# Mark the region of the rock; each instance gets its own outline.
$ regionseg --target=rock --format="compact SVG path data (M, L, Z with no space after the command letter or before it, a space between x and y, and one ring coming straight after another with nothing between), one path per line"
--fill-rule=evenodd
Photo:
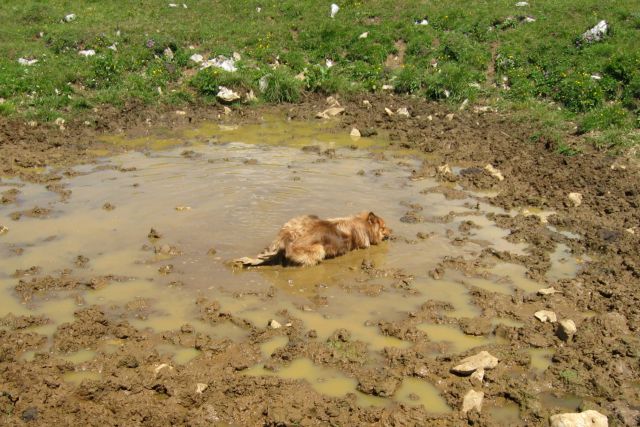
M358 38L360 39L364 39L367 38L369 33L367 32L363 32L365 33L360 34Z
M552 311L545 310L542 310L535 312L534 315L537 319L544 323L545 322L555 323L557 321L557 317L555 313Z
M201 394L208 388L208 384L202 383L197 383L196 386L196 392L197 394Z
M331 4L330 9L330 17L333 18L334 18L339 11L340 9L338 5L334 3L335 4Z
M203 62L204 58L203 55L199 54L194 54L190 56L190 60L194 62L199 64Z
M490 164L487 164L484 168L488 173L499 181L503 181L504 177L502 173L498 169L494 167Z
M339 102L335 97L331 96L330 96L326 98L326 103L331 107L339 107L341 106Z
M574 207L579 207L582 203L583 197L581 193L576 192L572 192L568 194L567 198L573 203Z
M411 116L407 108L406 107L402 107L397 109L396 114L400 117L410 118Z
M0 235L2 235L8 233L9 229L8 227L0 225Z
M522 2L518 2L514 5L517 7L524 7L529 6L529 3L525 1L520 1Z
M222 69L228 72L236 72L237 68L235 65L235 60L232 58L227 58L222 55L217 56L219 57L202 62L201 69L209 68L210 67L214 67Z
M579 413L567 413L557 414L550 417L550 423L551 427L608 427L608 420L606 416L594 410L589 410Z
M151 228L148 234L148 238L153 239L160 239L162 236L158 231L153 228Z
M132 355L127 355L118 361L117 366L120 367L125 367L130 369L134 369L138 367L139 363L137 359Z
M38 418L38 409L35 407L28 407L27 409L22 412L21 417L23 421L27 422L36 421Z
M480 386L483 384L483 379L485 374L485 370L483 369L479 369L477 370L471 374L470 379L473 384Z
M438 174L443 175L452 175L452 172L449 165L447 164L443 164L445 165L438 166L437 169Z
M268 325L273 329L278 329L282 327L282 326L277 320L273 319L271 319Z
M464 414L471 410L475 409L479 413L481 412L481 408L484 396L484 392L477 392L473 389L468 391L463 398L462 411Z
M593 27L581 35L581 40L587 43L591 43L601 41L605 37L608 32L608 25L605 20L601 20Z
M429 374L429 370L428 369L425 365L421 365L421 366L415 368L414 370L414 374L422 378L426 378Z
M36 59L31 59L23 58L19 58L18 61L19 64L25 66L30 66L35 64L39 61Z
M73 21L77 18L76 14L72 13L70 14L69 14L64 17L64 21L68 23Z
M245 97L245 101L248 102L253 102L257 100L257 98L254 93L253 90L248 90L250 91L246 93Z
M445 118L448 121L452 121L455 116L453 113L450 113L446 115Z
M92 56L93 56L96 54L95 50L91 49L87 50L80 50L78 53L79 55L87 57Z
M166 363L162 363L154 368L154 372L156 376L164 369L166 369L173 370L174 368L170 365Z
M328 58L325 60L325 64L327 68L332 68L335 64L333 60Z
M163 266L158 269L159 273L165 275L171 274L173 271L174 267L172 264L168 264L168 265Z
M232 102L237 100L241 98L238 94L230 89L225 87L226 86L218 86L219 90L216 96L218 98L225 102Z
M480 369L486 370L495 368L498 363L498 359L486 351L481 351L481 352L473 356L468 357L460 361L461 363L452 368L451 372L461 375L469 375Z
M186 211L190 211L191 209L191 207L189 206L176 206L175 209L177 211L181 211L179 212Z
M537 294L542 295L552 295L556 293L561 293L561 291L559 291L552 287L548 287L550 288L542 288L537 291Z
M346 110L345 109L341 107L331 107L329 108L316 114L316 118L327 119L342 113Z
M390 117L394 115L393 111L386 107L385 108L384 110L386 114Z
M350 131L350 136L354 138L358 138L362 136L361 135L360 131L356 128L352 128L351 133Z
M459 111L461 111L465 110L469 102L468 98L467 100L466 98L461 104L459 108Z
M561 339L566 341L570 339L577 332L577 328L573 320L569 319L565 319L560 321L558 325L557 334Z
M373 106L372 105L371 102L367 100L363 100L362 103L363 105L369 109Z
M385 91L390 91L394 89L394 86L387 84L383 84L385 85L382 85L381 89Z

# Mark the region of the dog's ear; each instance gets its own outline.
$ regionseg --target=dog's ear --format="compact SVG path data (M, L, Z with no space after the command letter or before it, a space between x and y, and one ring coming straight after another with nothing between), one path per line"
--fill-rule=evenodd
M367 217L367 221L372 225L378 223L378 218L373 212L369 212Z

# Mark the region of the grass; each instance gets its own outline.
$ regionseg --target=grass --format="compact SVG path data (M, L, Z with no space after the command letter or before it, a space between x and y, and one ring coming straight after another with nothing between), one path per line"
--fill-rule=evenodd
M626 147L636 145L640 102L640 12L635 1L623 0L617 2L536 0L526 7L515 7L516 0L424 2L381 0L342 0L335 19L329 18L330 1L292 0L259 0L227 1L195 0L169 8L169 1L145 0L100 1L96 0L28 0L0 3L0 115L33 118L46 121L83 115L83 111L103 105L121 106L128 102L177 105L196 102L214 103L219 85L245 92L252 90L261 102L296 102L304 91L331 94L378 92L390 84L395 92L457 105L464 100L487 102L538 117L543 130L561 135L568 122L578 123L577 132L586 134L596 146ZM241 55L235 74L210 68L203 70L188 58L196 52L210 59L220 55L231 56L235 51ZM579 35L603 18L612 30L602 42L579 44ZM390 66L387 58L401 53L405 56L400 66ZM39 60L32 67L18 64L20 57ZM96 56L85 57L78 54L81 49L95 49ZM414 25L414 21L427 15L430 25ZM63 18L73 12L77 19L66 23ZM612 136L612 143L602 144L603 135ZM536 22L526 22L525 17L534 17ZM328 69L327 58L336 64Z

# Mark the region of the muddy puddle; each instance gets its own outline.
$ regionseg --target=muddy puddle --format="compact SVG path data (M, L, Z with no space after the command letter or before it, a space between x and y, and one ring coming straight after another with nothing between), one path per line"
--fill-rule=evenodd
M316 125L273 121L240 127L206 126L177 135L132 139L106 138L124 149L124 153L74 170L60 181L71 194L66 200L38 185L3 181L8 187L20 190L16 203L0 206L0 219L10 230L0 237L0 315L44 315L50 322L28 329L51 337L59 325L72 321L75 309L98 304L110 317L128 320L134 327L159 332L179 329L184 325L212 337L239 342L247 340L252 327L263 328L274 318L286 330L293 319L323 342L343 328L372 355L386 348L408 349L414 345L413 339L393 336L379 327L379 323L403 319L429 301L444 303L434 315L454 319L473 318L483 313L470 294L475 289L505 295L534 292L547 285L528 278L525 266L501 261L480 275L465 275L457 271L437 272L444 259L474 260L486 249L526 256L528 245L508 241L509 230L497 226L486 214L506 213L486 203L483 194L466 193L465 197L452 199L433 189L441 185L434 179L408 180L422 160L413 152L389 151L381 155L385 141L323 133ZM380 245L326 261L313 268L266 267L240 271L228 265L233 258L256 254L273 239L280 226L292 217L306 213L327 217L350 215L367 209L383 217L394 232L394 238ZM451 410L432 383L406 376L393 396L384 398L357 392L355 378L302 357L273 372L262 365L274 352L290 344L285 335L260 343L261 362L245 370L244 374L305 380L319 393L332 397L354 393L361 405L386 405L392 402L423 406L432 413L445 413ZM421 321L415 326L434 346L433 358L438 353L458 354L484 345L505 343L498 335L467 335L455 325ZM584 260L574 257L566 245L560 245L550 255L552 266L546 277L550 281L573 277ZM198 350L161 343L156 350L179 366L198 359ZM197 304L199 298L216 301L219 312L231 315L215 322L208 321ZM91 360L97 350L107 354L107 347L64 355L69 362L80 365ZM66 374L65 380L71 382L100 378L99 372L79 370ZM552 353L542 351L534 352L531 370L545 370ZM29 210L36 206L50 210L46 215L11 218L12 213ZM419 212L422 221L406 221L407 211ZM519 322L497 318L491 321L518 328ZM513 417L511 410L496 409L498 417Z

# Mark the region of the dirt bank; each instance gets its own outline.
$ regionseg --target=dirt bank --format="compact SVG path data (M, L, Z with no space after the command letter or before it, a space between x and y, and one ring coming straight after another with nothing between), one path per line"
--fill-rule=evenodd
M247 338L238 342L197 332L191 324L176 325L173 331L159 333L134 327L126 315L146 316L144 299L120 308L122 316L108 315L102 307L91 305L77 309L73 320L58 327L47 345L47 337L28 328L47 324L47 319L37 316L6 316L0 319L0 423L12 425L280 425L547 425L550 414L593 408L608 416L610 425L636 425L640 420L640 207L640 176L636 162L593 152L569 157L558 155L551 144L529 140L535 130L524 124L515 124L502 114L473 109L451 112L441 106L410 99L368 97L341 102L346 112L326 124L328 132L349 133L352 128L388 137L393 146L429 154L407 179L435 178L442 183L438 191L455 200L462 190L484 191L488 196L481 200L521 214L493 214L493 221L510 232L507 241L528 244L530 249L524 256L487 248L476 258L448 257L429 273L437 281L450 271L468 278L487 277L487 270L503 260L523 267L529 279L559 292L545 295L519 290L507 295L469 285L469 294L481 312L475 319L452 316L453 307L435 299L397 319L372 322L383 335L411 342L410 346L372 352L346 330L337 330L325 341L291 312L280 312L281 328L253 323L220 309L214 298L194 299L200 320L213 326L227 321L243 331ZM68 123L60 127L0 121L0 167L4 175L42 183L56 183L71 165L90 162L99 156L122 149L100 142L100 136L125 130L135 136L211 120L229 124L251 123L275 111L266 106L226 113L220 108L198 108L191 111L144 111L133 107L123 112L99 111L85 123ZM355 382L353 392L341 397L326 396L305 382L273 376L250 376L246 370L259 363L276 372L303 357L324 368L338 370ZM104 286L120 277L77 277L64 271L56 276L41 276L36 266L15 271L16 292L24 301ZM361 405L358 399L392 396L407 377L424 379L434 385L452 411L438 414L398 400L381 407ZM415 293L411 277L364 263L349 291L382 298L374 278L389 277L394 292L409 297ZM470 350L453 352L419 328L424 322L457 327L468 337L485 337L487 342ZM485 349L500 360L481 380L450 373L459 360ZM590 258L575 278L548 278L557 245L565 245L575 255ZM311 120L328 105L324 99L316 98L276 110L294 120ZM462 398L471 388L485 392L483 412L460 413ZM197 350L196 357L183 364L157 350L158 345L180 346ZM533 314L541 309L555 312L559 320L572 319L577 330L568 337L558 322L539 322ZM454 215L429 218L429 206L407 206L406 221L451 221ZM476 224L468 220L451 237L451 245L463 243ZM287 336L286 344L265 357L260 346L279 336ZM73 363L60 355L90 349L92 358ZM532 369L537 356L547 351L551 360L540 369ZM274 298L274 289L253 291L264 302ZM328 304L320 296L309 299L309 310ZM15 203L15 192L3 192L2 204ZM411 117L386 113L406 107ZM548 218L531 214L554 211Z

